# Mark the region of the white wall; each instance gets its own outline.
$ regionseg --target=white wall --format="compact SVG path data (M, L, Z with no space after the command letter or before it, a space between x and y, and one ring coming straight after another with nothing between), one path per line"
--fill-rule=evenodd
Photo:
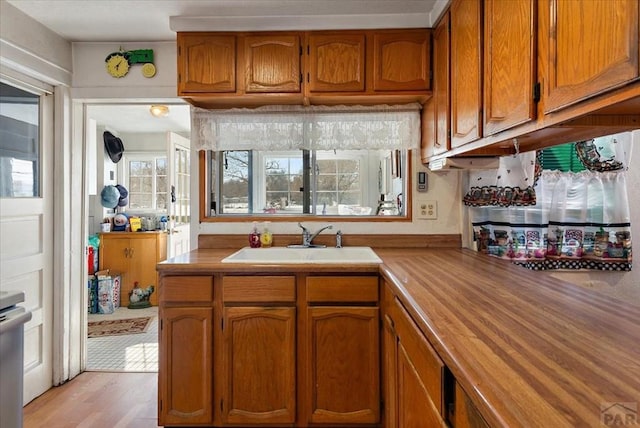
M134 151L139 152L166 152L167 148L167 133L120 133L119 136L122 140L125 148L125 153Z
M177 98L177 51L175 42L158 42L120 43L105 42L101 43L75 42L73 46L73 67L72 94L75 99L110 99L127 100L164 99L169 100ZM114 78L106 72L105 59L110 53L119 51L121 48L126 51L138 49L152 49L154 53L154 62L157 72L153 78L145 78L141 72L142 65L138 64L132 65L127 75L121 78Z
M28 16L4 0L0 0L0 63L3 67L3 73L8 69L15 70L53 85L61 84L67 86L71 83L72 67L72 49L70 43Z

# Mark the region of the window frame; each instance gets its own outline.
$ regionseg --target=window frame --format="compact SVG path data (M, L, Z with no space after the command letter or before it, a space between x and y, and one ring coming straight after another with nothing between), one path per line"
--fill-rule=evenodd
M130 190L129 162L134 161L152 161L154 166L153 170L152 195L152 208L133 208L127 205L126 210L138 213L151 213L155 214L162 213L166 213L170 195L169 182L169 159L166 152L159 151L155 152L130 152L123 154L122 162L122 166L119 170L119 182L125 183L124 186ZM165 208L158 208L158 197L157 182L158 178L157 171L157 159L164 159L167 164L167 171L166 180L167 188L164 195L165 203Z
M405 214L401 216L378 216L374 215L360 216L328 215L308 214L292 215L252 214L210 215L212 199L210 194L219 192L218 182L220 177L220 171L217 171L216 185L211 187L211 176L215 172L211 170L211 158L207 150L198 150L199 214L199 223L223 223L263 221L279 222L312 221L357 222L412 222L412 206L413 170L412 166L414 154L412 150L406 150L405 162L402 166L403 181L403 201L405 209ZM368 180L363 179L363 193L365 186L369 186Z

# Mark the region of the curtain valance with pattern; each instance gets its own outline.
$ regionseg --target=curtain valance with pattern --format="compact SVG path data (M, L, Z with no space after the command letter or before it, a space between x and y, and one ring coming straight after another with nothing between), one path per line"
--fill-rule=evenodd
M420 143L420 105L416 103L396 106L269 106L252 109L208 110L195 107L191 108L192 129L191 133L192 143L196 150L291 150L306 149L310 150L405 149L418 148Z

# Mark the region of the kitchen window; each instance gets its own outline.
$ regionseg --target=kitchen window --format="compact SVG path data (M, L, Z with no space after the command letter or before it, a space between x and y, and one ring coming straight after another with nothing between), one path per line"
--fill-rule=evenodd
M201 185L201 207L201 221L211 221L260 216L281 216L291 221L291 216L336 216L370 220L377 217L381 200L398 205L398 209L379 211L399 220L408 220L406 207L411 205L401 197L410 194L410 152L420 146L420 105L401 106L270 106L253 109L205 110L192 107L192 145L200 151Z
M316 151L301 150L297 151L225 151L210 155L209 166L214 172L209 187L217 189L211 196L212 215L237 215L256 214L353 216L358 215L369 215L375 212L381 193L387 193L380 182L380 167L389 155L388 151ZM370 186L369 181L375 182L376 186Z
M124 182L127 183L127 189L129 193L129 209L137 211L165 211L167 199L167 159L166 154L156 153L136 153L132 154L125 154L124 159Z

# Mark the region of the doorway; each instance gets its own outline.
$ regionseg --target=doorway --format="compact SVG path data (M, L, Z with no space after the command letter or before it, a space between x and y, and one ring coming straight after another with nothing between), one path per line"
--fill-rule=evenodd
M99 241L103 223L107 221L112 224L116 214L124 213L129 219L137 217L141 220L142 229L150 233L165 234L166 240L157 240L165 245L164 254L170 257L190 250L189 216L190 202L189 178L183 176L191 171L189 165L190 107L185 104L166 105L165 114L156 117L152 113L153 103L130 103L121 101L116 104L84 104L88 203L87 233L89 243ZM98 308L90 300L92 289L88 286L88 334L86 338L86 350L85 367L87 371L157 372L158 358L158 306L140 309L128 309L129 297L127 291L108 296L114 304L113 310L104 310L105 306ZM127 193L127 204L113 208L105 207L101 195L103 188L111 185L121 185ZM106 130L122 141L123 150L121 156L114 158L104 150L103 134ZM94 250L95 264L107 269L111 266L123 266L119 261L98 263L101 256L98 243ZM155 260L148 260L149 268L155 271ZM122 288L130 289L134 284L121 284ZM139 328L144 318L148 319L144 327ZM116 308L115 298L122 305ZM102 330L99 334L95 335L96 330Z

